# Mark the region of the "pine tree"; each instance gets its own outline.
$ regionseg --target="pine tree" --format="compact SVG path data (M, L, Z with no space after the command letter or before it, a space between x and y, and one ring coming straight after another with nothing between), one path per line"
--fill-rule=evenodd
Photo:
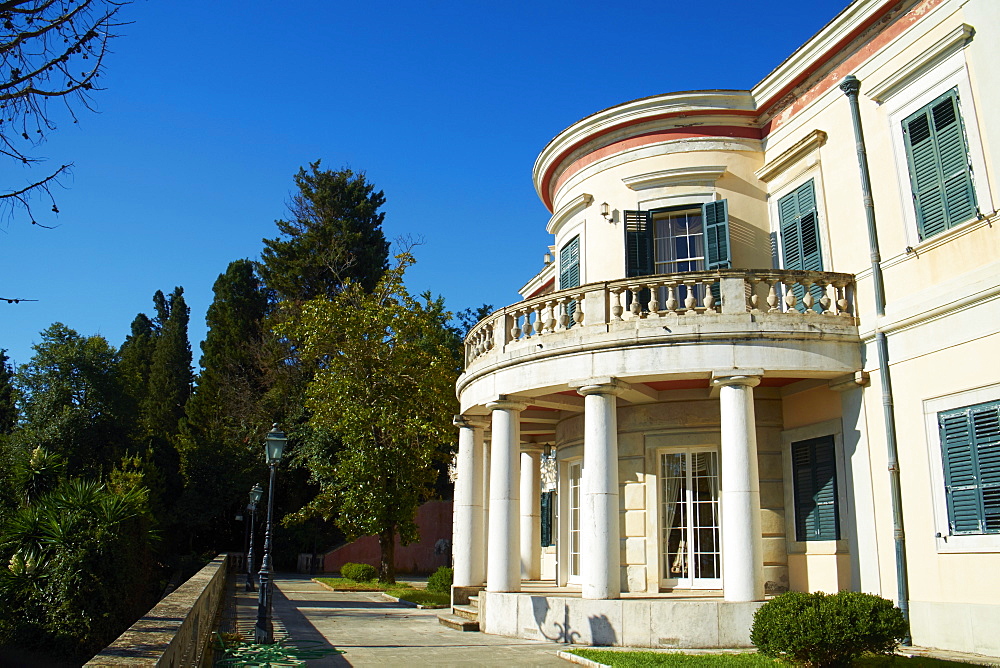
M389 247L381 228L385 214L379 210L385 202L384 194L367 181L365 174L346 169L334 171L320 169L320 160L309 165L309 171L302 167L294 178L298 192L293 195L289 208L292 219L275 221L282 236L274 239L264 239L261 273L266 284L277 293L280 299L298 302L321 296L331 298L339 292L348 278L358 282L367 291L371 291L387 269Z

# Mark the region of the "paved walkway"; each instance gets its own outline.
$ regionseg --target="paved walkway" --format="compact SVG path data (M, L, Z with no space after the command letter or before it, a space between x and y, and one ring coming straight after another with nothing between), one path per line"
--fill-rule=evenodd
M376 592L333 592L303 576L279 574L275 581L273 608L276 641L288 636L304 645L343 652L308 661L308 666L529 666L570 668L571 664L557 657L556 653L567 646L477 633L454 631L439 624L437 616L442 610L418 610L387 600ZM245 636L252 636L256 610L256 594L244 592L241 583L236 592L236 626Z
M290 638L292 643L304 648L328 651L322 658L308 660L307 666L476 666L495 667L530 666L571 668L572 664L557 657L556 653L571 646L484 634L454 631L438 624L437 616L442 610L419 610L385 599L378 592L333 592L312 581L308 576L277 575L273 601L275 640ZM230 581L231 603L226 614L225 630L239 630L246 637L253 637L257 598L256 594L243 591L245 578L241 576L237 582ZM901 653L985 665L1000 665L994 658L925 648L901 648Z

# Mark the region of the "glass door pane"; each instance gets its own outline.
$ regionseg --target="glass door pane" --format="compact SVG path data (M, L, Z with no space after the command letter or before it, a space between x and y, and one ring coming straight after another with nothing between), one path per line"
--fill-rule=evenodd
M660 454L660 502L662 550L661 583L666 586L698 588L716 588L721 586L721 563L719 521L719 470L718 453L712 450L686 450Z
M569 581L578 581L581 573L580 556L581 548L580 533L581 519L581 490L582 464L578 463L569 464L568 478L569 485Z

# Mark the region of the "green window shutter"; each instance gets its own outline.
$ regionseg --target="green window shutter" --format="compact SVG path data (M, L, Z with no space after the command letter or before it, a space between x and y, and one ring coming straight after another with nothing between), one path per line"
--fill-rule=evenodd
M559 290L580 286L580 237L576 236L570 241L564 245L560 252L559 261L560 272L559 275Z
M982 529L984 533L1000 533L1000 404L989 404L984 406L973 408L971 416L973 437L975 442L975 453L983 508Z
M817 540L839 540L839 519L835 447L833 435L793 443L791 449L793 474L796 539L800 541Z
M952 534L1000 534L1000 402L991 402L939 413L938 418L950 530Z
M778 203L780 233L782 245L782 265L784 269L795 270L823 271L814 181L810 179L791 193L781 198ZM793 292L799 300L799 307L802 311L801 301L804 296L804 288L800 285L794 285ZM816 301L814 309L821 310L818 301L823 291L815 285L811 290Z
M653 273L652 232L652 218L649 211L624 211L625 253L626 277L649 275Z
M546 491L541 493L541 547L547 547L555 544L553 532L554 503L553 505L555 491Z
M904 141L920 239L926 239L976 215L977 206L969 163L968 150L958 104L957 89L953 89L903 120Z
M706 269L711 270L731 268L731 258L729 228L727 200L720 200L704 204L702 208L706 254Z
M559 290L580 286L580 237L576 236L561 248L559 259ZM576 310L576 300L566 303L566 314L571 317L567 327L573 327L572 317Z

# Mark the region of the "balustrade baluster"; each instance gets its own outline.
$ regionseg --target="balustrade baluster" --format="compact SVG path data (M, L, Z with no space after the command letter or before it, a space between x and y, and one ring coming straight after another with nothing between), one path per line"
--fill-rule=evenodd
M696 314L695 308L697 303L695 292L695 287L696 283L689 281L685 281L684 284L686 288L686 295L684 301L685 313L692 315Z
M557 301L558 314L557 321L557 329L560 331L567 329L569 325L570 317L568 313L567 314L568 305L571 300L569 296L562 296Z
M802 301L804 308L804 313L807 315L811 314L815 315L815 311L812 309L815 302L815 299L810 289L812 281L807 279L803 279L800 284L804 286L804 295Z
M817 285L822 289L822 295L819 300L823 315L831 315L830 309L831 303L828 289L830 284L829 281L822 280L817 282Z
M632 294L632 299L630 307L630 311L633 318L640 318L642 313L642 306L640 302L639 297L642 287L641 285L635 285L633 286L629 286L628 288Z
M784 281L783 282L786 288L785 291L784 302L786 306L786 312L790 312L796 310L797 298L792 287L798 282L794 279L789 278Z
M768 312L771 313L778 312L781 310L777 307L778 301L777 290L776 286L780 283L780 279L776 278L767 281L769 286L769 290L767 298L767 302L769 306Z
M703 303L705 308L704 313L717 313L715 296L712 289L715 284L716 286L716 279L707 279L702 282L702 286L704 291L704 298Z
M843 282L838 281L835 286L837 297L837 302L838 315L851 316L850 309L850 305L847 299L847 284Z
M546 324L546 328L549 333L556 331L556 307L559 300L553 299L546 302L546 312L547 316Z
M513 325L510 331L511 339L513 341L518 341L523 331L520 327L520 321L519 321L522 311L518 309L512 311L512 317Z
M585 315L583 310L585 294L581 293L574 296L576 301L575 309L573 315L574 324L583 325Z
M624 310L621 303L621 293L623 292L623 288L611 288L611 291L615 299L611 309L612 316L612 320L620 321L623 319L622 316Z
M676 295L677 281L672 281L668 283L668 296L665 305L666 312L677 314L678 301Z
M648 288L650 292L650 299L648 305L648 311L650 316L658 316L659 314L660 306L658 300L658 294L661 283L656 282L648 285Z

